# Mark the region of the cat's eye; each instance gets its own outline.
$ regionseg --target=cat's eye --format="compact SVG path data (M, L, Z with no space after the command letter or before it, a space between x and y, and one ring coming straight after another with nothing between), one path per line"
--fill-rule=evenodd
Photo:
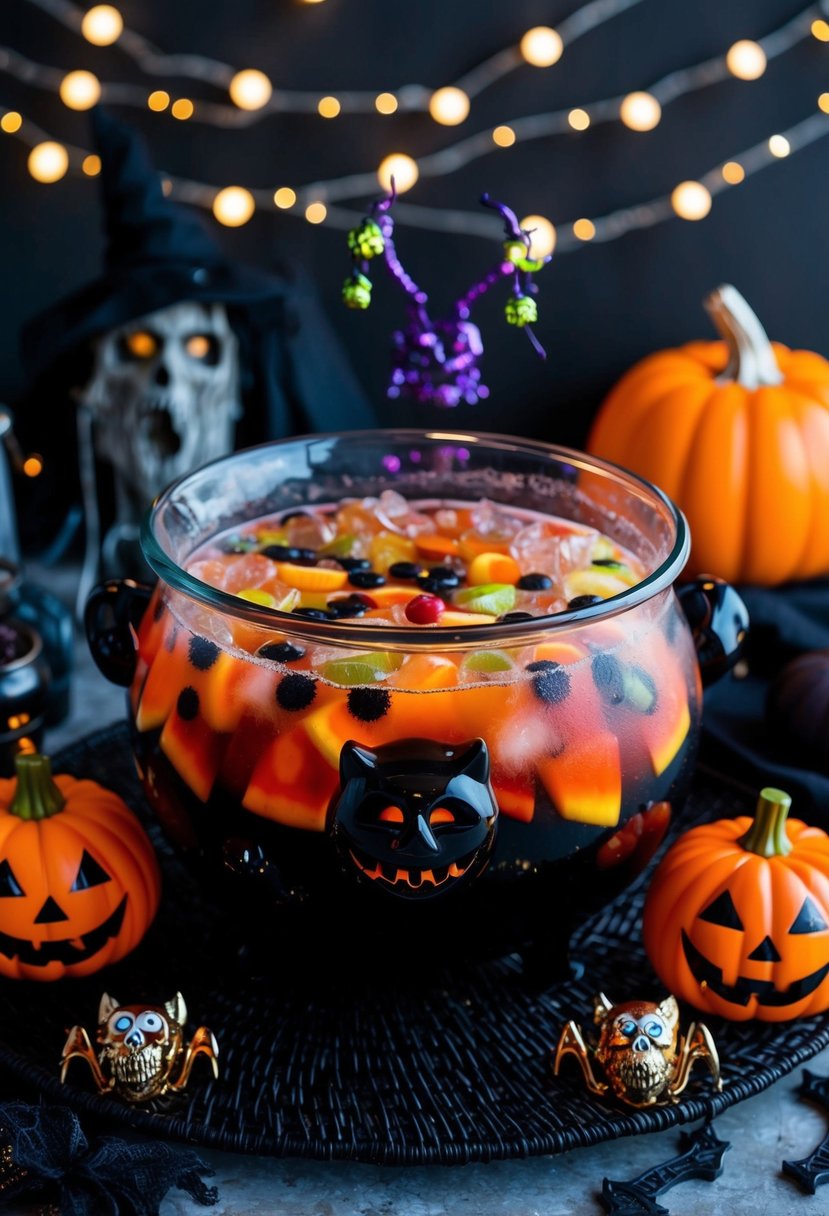
M385 823L400 824L404 823L404 814L400 807L394 805L390 805L383 808L377 816L378 820Z

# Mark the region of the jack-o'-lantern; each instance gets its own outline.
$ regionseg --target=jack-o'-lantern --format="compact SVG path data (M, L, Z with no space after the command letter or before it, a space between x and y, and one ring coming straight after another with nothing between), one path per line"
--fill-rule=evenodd
M67 976L86 976L123 957L139 943L157 910L160 892L160 876L152 845L133 814L116 794L91 781L60 774L52 778L49 757L35 754L16 757L17 779L0 780L0 976L33 980L54 980Z
M343 746L340 759L341 792L333 810L332 835L348 873L355 873L374 889L407 899L426 899L458 889L485 868L494 844L498 810L489 781L489 756L483 739L453 747L419 738L388 744L372 751L350 741Z
M744 817L695 827L679 839L657 869L647 897L643 927L646 950L659 977L672 992L698 1008L734 1020L783 1021L829 1009L829 835L796 819L785 823L791 799L783 791L767 788L761 792L754 820Z

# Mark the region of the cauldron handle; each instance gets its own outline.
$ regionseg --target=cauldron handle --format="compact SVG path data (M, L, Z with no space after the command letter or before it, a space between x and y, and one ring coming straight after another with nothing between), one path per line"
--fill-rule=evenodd
M84 623L88 644L95 663L104 676L112 683L126 687L130 685L135 674L137 654L137 628L151 598L153 587L129 579L107 581L93 589L87 600L84 612Z
M703 575L678 588L677 594L693 635L704 686L716 681L734 666L740 658L749 626L749 614L743 601L733 586L721 579L708 575Z

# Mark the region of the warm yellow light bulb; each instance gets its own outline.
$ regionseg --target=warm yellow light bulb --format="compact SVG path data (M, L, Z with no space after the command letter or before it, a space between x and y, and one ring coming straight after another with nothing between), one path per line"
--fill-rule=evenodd
M743 167L739 162L733 161L728 161L722 167L721 172L724 179L727 183L733 185L740 184L745 178L745 171Z
M766 69L767 59L765 52L758 42L746 39L735 42L726 53L726 64L730 72L739 79L749 81L757 79L762 76Z
M61 81L59 88L59 94L62 101L68 108L78 111L85 111L97 104L101 95L101 86L96 74L82 69L67 73Z
M520 220L520 228L529 234L530 240L530 256L534 258L544 257L553 252L556 242L556 230L553 224L545 217L538 215L529 215Z
M87 154L82 161L82 170L85 175L93 177L99 175L101 170L101 158L95 154Z
M522 38L519 45L520 53L528 64L539 67L547 67L556 63L561 57L563 50L563 42L559 34L554 29L544 26L538 26L527 31Z
M514 145L516 141L516 136L514 131L509 125L498 125L492 132L492 138L494 143L500 147L510 147Z
M67 149L61 144L54 141L44 141L34 146L30 151L27 164L29 172L35 180L45 183L52 183L61 179L67 172L69 163Z
M829 113L829 92L823 92L818 99L818 106L824 113Z
M240 186L229 186L219 191L213 201L212 208L215 218L224 225L230 227L239 227L248 222L254 213L255 209L255 202L251 192Z
M693 221L701 220L709 213L712 203L711 194L701 182L690 180L681 183L674 189L671 195L671 204L676 214L681 218Z
M337 98L333 96L326 96L321 98L318 104L318 112L322 117L331 119L336 117L340 114L341 108L341 104Z
M585 130L590 126L591 120L587 111L578 107L571 110L568 115L568 123L574 130L581 131Z
M323 223L327 216L327 209L324 203L317 201L309 204L305 210L305 217L308 222L314 224L319 224Z
M651 130L657 126L661 118L661 106L657 99L648 92L639 91L628 94L623 100L620 107L620 119L631 130L642 132Z
M382 188L387 191L391 189L391 178L394 177L396 193L400 194L405 192L414 186L419 176L419 171L417 163L412 157L402 153L393 153L383 159L377 171L378 180Z
M274 202L277 207L281 209L289 209L296 203L297 199L296 191L289 187L279 187L274 194Z
M171 112L174 117L179 120L184 121L192 117L194 110L194 104L189 98L180 98L172 103Z
M464 91L454 86L448 86L436 90L431 96L429 102L429 112L433 120L442 125L452 126L461 124L467 117L470 109L470 99Z
M789 140L784 136L780 134L774 134L769 138L768 143L769 150L774 157L783 158L789 155L791 151L791 146Z
M7 111L0 119L0 128L7 133L16 133L22 126L23 120L19 112L13 111Z
M269 101L272 95L272 83L265 73L256 69L244 69L233 76L228 87L229 96L235 105L242 110L253 111L263 108Z
M170 103L170 94L164 90L155 90L149 94L147 101L148 107L153 111L160 112L166 109Z
M398 101L394 94L389 92L383 92L378 94L375 100L375 107L379 113L386 115L392 114L396 112L398 108Z
M102 4L91 7L84 15L81 22L81 31L84 38L95 46L108 46L117 41L123 31L123 20L120 13L113 5Z
M589 218L581 218L573 223L573 233L579 240L588 241L594 238L596 230L595 225Z
M815 19L811 25L811 34L818 40L824 42L829 42L829 24L826 20L820 19Z

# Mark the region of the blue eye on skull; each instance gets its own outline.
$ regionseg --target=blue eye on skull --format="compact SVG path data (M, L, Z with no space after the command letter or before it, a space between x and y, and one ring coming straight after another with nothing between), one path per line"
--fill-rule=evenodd
M122 1015L117 1018L114 1024L114 1027L117 1031L122 1032L129 1030L132 1025L133 1020L131 1016L127 1015Z
M646 1032L650 1037L655 1039L660 1037L664 1029L661 1023L656 1021L650 1021L645 1027Z
M638 1028L636 1023L628 1019L621 1023L619 1028L620 1028L622 1034L629 1038L635 1034Z
M156 1032L161 1030L163 1025L161 1017L157 1014L152 1012L145 1012L140 1015L137 1021L139 1029L151 1032Z

